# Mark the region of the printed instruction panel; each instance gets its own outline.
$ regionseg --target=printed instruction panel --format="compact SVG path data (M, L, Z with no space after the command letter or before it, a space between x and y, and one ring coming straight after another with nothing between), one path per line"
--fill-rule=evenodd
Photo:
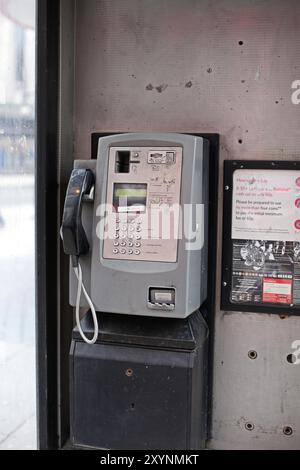
M273 304L289 306L300 305L300 171L292 170L259 170L241 169L235 171L233 175L232 232L232 279L231 302L235 303L266 304Z

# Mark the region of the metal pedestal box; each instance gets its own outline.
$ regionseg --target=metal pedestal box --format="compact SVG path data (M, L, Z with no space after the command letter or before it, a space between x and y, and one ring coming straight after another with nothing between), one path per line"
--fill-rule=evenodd
M99 314L99 320L101 327L98 343L92 346L85 344L81 339L77 330L74 330L70 357L71 365L71 438L73 446L103 449L166 449L177 450L200 449L204 447L206 438L207 352L208 329L199 311L185 320L155 319L106 314ZM89 313L82 321L83 329L87 334L92 328Z

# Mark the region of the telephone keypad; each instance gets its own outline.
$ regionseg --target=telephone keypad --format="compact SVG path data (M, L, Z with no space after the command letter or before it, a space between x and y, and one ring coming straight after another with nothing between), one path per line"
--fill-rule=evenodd
M130 219L127 224L123 222L118 218L116 220L116 224L114 238L117 240L113 242L113 248L112 253L116 256L124 255L131 256L141 256L141 247L142 245L140 241L142 238L141 234L142 230L142 223L141 219Z

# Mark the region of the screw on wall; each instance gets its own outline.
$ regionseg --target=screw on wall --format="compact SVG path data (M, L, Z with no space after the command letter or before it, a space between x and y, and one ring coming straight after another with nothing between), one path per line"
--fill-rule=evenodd
M294 354L289 354L286 359L287 359L287 362L291 364L292 364L296 363L297 359L297 356Z
M249 422L245 423L245 429L248 431L253 431L255 427L253 423Z
M133 375L133 370L129 368L129 369L126 370L125 373L127 377L132 377Z
M293 430L291 426L285 426L283 429L283 434L285 434L287 436L291 436L293 434Z
M252 350L248 352L248 357L252 360L253 360L257 359L258 355L258 353L256 351Z

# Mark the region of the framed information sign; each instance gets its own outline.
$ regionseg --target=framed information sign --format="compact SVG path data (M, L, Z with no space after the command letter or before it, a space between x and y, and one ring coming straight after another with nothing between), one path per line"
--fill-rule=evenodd
M223 243L222 284L221 309L226 310L251 311L255 312L300 314L300 162L282 161L225 161L224 176L224 210Z

